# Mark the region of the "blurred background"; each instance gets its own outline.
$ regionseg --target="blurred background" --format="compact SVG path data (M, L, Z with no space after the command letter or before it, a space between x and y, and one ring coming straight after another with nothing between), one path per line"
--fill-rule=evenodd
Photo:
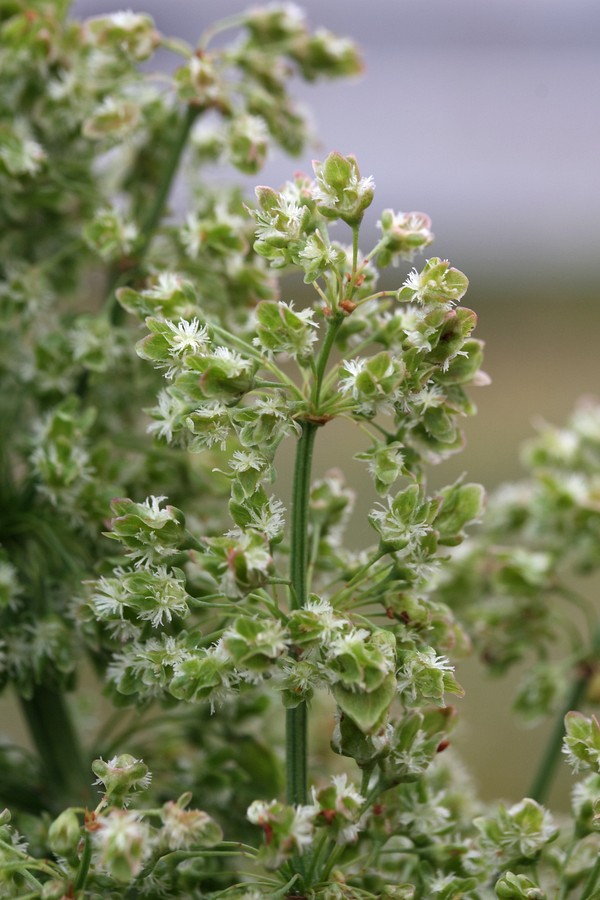
M471 0L301 0L311 23L354 38L362 48L366 73L358 80L296 87L296 93L311 108L318 144L297 161L273 154L259 180L278 187L295 169L310 170L311 157L321 158L333 149L356 155L363 175L373 174L378 191L363 234L365 250L372 244L380 209L423 210L431 216L436 237L433 254L445 257L468 274L472 284L465 303L479 314L478 336L487 342L486 368L493 384L477 393L479 415L467 424L468 449L435 472L433 484L447 483L464 472L490 489L503 480L519 478L518 445L532 434L536 419L562 423L581 394L600 395L598 339L600 324L597 280L600 240L600 114L596 98L600 84L600 4L595 0L503 0L499 3ZM459 704L463 722L456 740L461 756L473 771L483 796L516 800L525 793L544 738L544 728L525 732L512 722L510 714L512 687L505 681L491 682L475 662L459 666L458 675L468 694ZM191 40L213 21L249 6L241 0L128 0L127 8L152 13L161 32ZM115 2L76 0L73 12L80 17L116 10ZM321 471L337 463L338 434L333 431L322 440ZM567 772L553 798L558 805L564 802L569 781ZM363 472L358 466L349 473L350 481ZM354 437L344 435L345 451Z

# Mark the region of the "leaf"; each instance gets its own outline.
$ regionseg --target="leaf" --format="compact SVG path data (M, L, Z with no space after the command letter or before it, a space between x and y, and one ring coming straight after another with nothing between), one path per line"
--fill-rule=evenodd
M366 734L374 730L391 704L396 694L396 680L394 674L389 674L378 688L370 693L358 692L347 689L339 684L332 685L333 695L343 713L350 717L362 732Z

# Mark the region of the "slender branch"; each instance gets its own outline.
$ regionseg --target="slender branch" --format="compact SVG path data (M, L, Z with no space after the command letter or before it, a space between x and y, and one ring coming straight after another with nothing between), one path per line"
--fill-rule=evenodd
M533 779L528 796L540 803L544 803L549 794L561 756L563 738L565 733L564 718L569 711L579 709L584 699L590 676L589 670L583 665L581 674L573 683L563 708L556 721ZM593 661L600 653L600 625L597 625L591 648L590 657Z
M157 228L164 214L173 183L179 170L182 156L193 124L202 111L202 107L189 105L180 120L178 129L173 140L170 155L165 164L162 172L162 176L157 186L153 201L141 226L139 239L135 251L135 264L124 273L118 270L113 272L108 293L107 310L111 321L115 322L119 319L121 309L116 302L115 289L126 281L130 281L133 274L137 272L154 237Z
M398 296L398 290L383 290L355 301L357 307L365 304L373 300L387 298L387 297L394 298Z
M592 900L599 895L595 890L598 880L600 877L600 856L598 856L594 865L590 872L583 889L581 896L581 900Z
M202 106L189 105L180 120L179 126L174 138L169 158L166 162L151 206L142 225L140 239L137 249L137 253L140 258L144 256L164 213L174 180L179 170L181 160L192 126L202 111Z
M335 341L336 336L343 321L343 315L337 314L328 320L328 327L322 347L316 362L315 371L315 380L312 395L312 400L315 407L315 411L318 411L318 406L326 368L329 357Z
M316 280L312 282L313 289L314 288L324 302L326 307L326 308L330 306L330 302L328 298Z
M235 14L218 21L209 28L204 31L197 45L198 49L202 51L206 50L207 46L213 38L224 31L241 27L245 24L246 17L241 14Z
M227 342L236 345L246 355L260 363L262 367L270 371L279 379L281 383L270 385L272 387L282 388L286 387L292 391L298 399L303 399L303 395L293 380L286 375L276 364L271 361L250 344L242 338L240 338L224 328L211 321L208 324L212 332Z
M74 892L81 890L85 887L92 857L92 847L91 838L89 832L85 832L84 845L79 867L73 886Z
M310 592L314 572L318 557L322 530L322 526L317 523L313 523L310 552L307 573L307 592Z
M356 275L358 262L359 238L359 226L354 226L352 229L353 238L352 251L352 280L354 281Z

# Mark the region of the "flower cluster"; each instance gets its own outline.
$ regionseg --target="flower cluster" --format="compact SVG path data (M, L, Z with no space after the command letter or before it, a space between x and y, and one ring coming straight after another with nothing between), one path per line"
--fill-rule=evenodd
M376 190L353 157L334 151L279 189L261 185L248 206L236 189L215 191L202 181L205 164L226 161L243 173L258 173L274 145L298 152L308 138L307 124L288 94L289 78L352 75L362 68L353 44L322 29L313 33L293 3L254 8L206 30L196 46L160 34L150 16L124 11L78 23L68 17L66 0L40 0L25 9L13 1L0 15L0 321L2 446L0 450L0 684L15 686L40 760L0 746L0 798L17 799L17 828L0 812L0 894L12 897L116 896L241 898L292 897L331 900L357 898L596 897L600 878L600 729L596 716L568 713L563 750L573 770L590 772L573 793L574 830L559 831L540 801L550 779L549 754L530 797L510 807L480 808L448 745L456 714L446 695L462 696L453 663L473 645L496 672L534 655L516 705L529 720L545 714L569 691L573 704L596 695L599 638L584 634L595 615L565 579L595 572L600 558L600 413L587 403L564 429L545 427L525 451L529 480L494 497L485 516L483 489L462 479L430 493L426 468L462 448L462 420L475 411L468 389L486 383L474 312L461 305L469 280L447 260L434 256L401 275L394 290L378 288L381 269L409 264L433 242L432 223L423 212L382 211L375 246L360 250L360 226ZM375 542L357 551L343 541L355 497L337 468L315 479L312 466L324 428L341 452L344 428L355 424L364 440L358 453L379 498L368 516ZM93 739L99 802L90 794L89 775L63 692L72 687L84 651L118 709ZM306 725L324 705L319 736L360 773L360 788L346 772L315 782ZM184 208L165 214L186 147L194 158ZM159 81L141 73L159 48L178 55L180 65ZM277 277L294 269L314 293L289 297ZM291 491L276 483L284 444L295 452ZM127 313L146 329L137 344ZM566 604L582 607L579 620L563 610ZM279 725L285 717L285 768Z

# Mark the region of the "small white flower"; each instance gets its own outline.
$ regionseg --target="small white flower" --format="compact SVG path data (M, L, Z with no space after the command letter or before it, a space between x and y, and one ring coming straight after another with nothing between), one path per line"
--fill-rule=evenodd
M230 468L236 472L245 472L251 469L257 471L261 471L267 466L267 460L256 451L252 449L247 451L243 450L235 450L230 461Z
M294 820L291 831L291 834L295 839L299 852L301 853L312 844L314 832L314 821L317 809L314 805L300 805L295 808Z
M193 846L202 840L205 836L208 828L215 828L215 823L206 812L196 809L187 809L174 802L170 801L165 804L162 809L163 831L170 850L185 849Z
M319 620L319 624L322 629L321 637L323 644L329 644L338 633L349 627L348 621L337 613L327 599L319 598L310 598L305 605L306 610L318 616Z
M129 871L131 878L139 874L145 861L152 849L149 827L136 812L119 809L114 809L97 820L97 829L93 834L93 841L99 851L99 862L102 869L112 872L115 867L120 873L125 866Z
M432 408L436 408L443 405L446 400L444 393L440 387L434 384L430 384L421 389L418 393L411 395L410 400L422 413Z
M109 14L107 17L113 25L124 30L134 30L145 23L145 17L128 10L129 11L119 11Z
M236 351L223 346L219 346L214 349L212 356L216 359L223 361L227 364L228 375L233 377L244 373L252 369L253 364L251 360L244 357Z
M186 616L189 612L188 602L189 597L182 582L169 572L164 565L158 567L154 572L154 582L152 594L148 598L154 606L148 609L136 609L137 615L140 620L147 621L155 628L171 622L174 616L181 618Z
M201 326L197 317L188 322L182 318L177 324L171 321L166 322L173 335L169 337L171 346L169 351L172 356L181 356L190 353L198 353L205 350L209 341L208 332L206 326Z
M264 534L267 539L272 540L280 536L285 525L285 517L284 519L285 508L280 500L272 497L269 497L267 506L263 507L260 511L252 511L248 527Z
M408 274L403 284L411 290L416 292L420 290L421 286L421 276L419 272L414 267Z
M151 495L145 499L141 505L145 507L151 514L152 524L161 525L173 518L171 511L167 508L163 509L160 508L160 503L168 499L166 495L162 496L157 496Z
M157 277L153 284L142 292L143 296L151 299L162 300L169 299L186 285L190 285L181 275L171 272L161 272Z
M182 416L186 409L185 405L177 398L172 395L169 390L165 389L159 392L157 399L158 403L156 407L152 408L149 412L155 420L147 426L147 432L163 438L170 443L173 439L174 432L181 424Z
M90 601L97 616L102 619L117 616L122 619L123 615L123 609L126 604L127 597L127 593L124 588L121 578L107 578L103 576L97 581L97 588ZM122 571L118 574L122 576Z
M351 394L356 397L357 393L356 379L364 369L366 364L366 359L362 358L356 358L352 360L346 360L342 363L341 372L346 374L340 380L339 384L341 391L345 394Z

